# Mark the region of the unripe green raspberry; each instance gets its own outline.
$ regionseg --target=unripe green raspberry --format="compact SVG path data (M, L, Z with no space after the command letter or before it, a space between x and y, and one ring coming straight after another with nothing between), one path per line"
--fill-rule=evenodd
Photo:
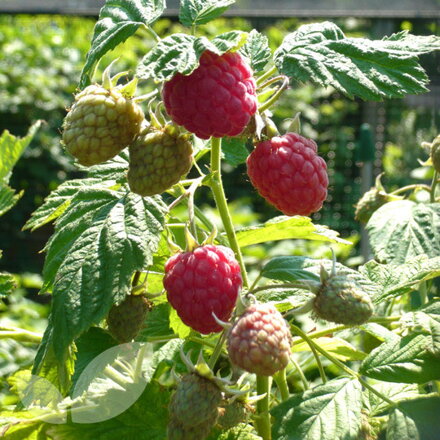
M376 187L372 188L363 195L356 205L355 215L355 219L360 222L367 223L374 212L378 209L383 205L389 201L386 193L379 191Z
M349 279L344 275L335 274L323 281L313 301L313 310L318 317L325 320L346 325L359 325L365 323L371 316L373 312L373 305L369 295L365 292L354 281Z
M192 161L192 145L188 139L188 135L180 134L173 125L169 125L161 129L147 127L129 147L130 158L129 162L128 181L131 190L136 193L143 196L149 196L161 193L168 189L179 181L183 175L187 174L191 167Z
M108 89L98 85L90 85L75 96L75 101L65 119L63 125L63 142L67 151L75 157L81 165L89 166L99 164L111 159L131 143L140 130L144 117L142 110L134 101L126 97L115 88Z
M109 330L113 337L120 343L125 343L133 340L142 328L147 313L150 308L150 304L144 296L140 295L128 295L120 305L113 305L107 318L107 322Z
M433 166L436 171L440 173L440 135L438 135L434 140L431 145L431 149L430 154Z
M258 375L271 376L286 367L290 358L290 353L291 337L290 330L288 325L278 310L272 304L266 303L264 304L254 304L248 307L245 311L235 323L228 333L227 347L231 362L244 370Z
M195 373L190 373L183 377L172 397L169 408L170 415L170 419L174 420L180 425L185 428L193 427L212 420L214 425L218 416L218 407L221 401L222 397L221 391L215 383Z
M230 403L226 402L219 408L219 412L218 425L223 429L229 429L245 421L250 409L246 404L240 401L236 400Z
M205 421L194 426L189 427L182 424L177 420L175 418L171 417L168 424L167 435L167 440L205 440L209 435L212 429L215 425L217 419L217 415L212 414L210 418L205 420Z

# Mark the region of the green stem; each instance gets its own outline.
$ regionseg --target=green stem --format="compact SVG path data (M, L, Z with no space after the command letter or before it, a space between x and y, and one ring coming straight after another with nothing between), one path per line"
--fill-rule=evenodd
M284 81L283 83L272 96L259 107L258 110L261 114L263 112L270 107L276 102L287 87L289 83L289 79L288 77L284 77Z
M270 397L270 378L267 376L261 376L257 375L257 395L265 395L262 399L257 401L257 407L256 426L258 434L262 437L263 440L271 440L271 426L269 409Z
M208 364L211 369L214 369L214 367L221 353L225 339L226 341L227 331L223 330L222 334L218 340L213 352L209 360Z
M42 335L38 333L33 332L19 328L11 327L0 327L0 339L13 339L19 342L40 343L42 339Z
M428 185L420 184L412 184L399 188L389 194L393 195L397 195L401 193L405 192L409 190L422 189L428 191L432 190L431 189Z
M438 180L438 173L435 169L431 186L430 193L430 201L431 203L435 203L435 191Z
M134 373L134 380L136 381L141 378L142 374L143 360L144 359L147 348L147 344L143 344L139 350L139 351L137 355Z
M307 336L302 330L295 326L290 324L294 331L298 333L311 347L313 346L316 350L338 367L348 374L354 377L366 388L391 405L396 407L396 404L387 397L378 391L362 378L361 375L348 367L342 362L333 356Z
M419 288L419 292L421 301L421 305L423 305L427 303L428 301L428 292L427 285L426 281L424 281L420 283Z
M310 389L309 388L309 384L305 375L301 367L297 361L295 360L293 355L291 355L290 358L290 360L295 367L300 377L301 381L303 385L304 390Z
M286 370L284 367L284 369L278 372L273 376L281 395L282 401L288 400L289 396L289 390L286 378Z
M257 85L259 85L263 83L269 77L277 72L277 68L274 66L256 80Z
M212 178L210 184L218 210L224 226L226 234L228 238L230 246L235 254L241 269L241 273L244 287L248 289L249 283L246 270L240 248L236 236L234 227L227 203L222 181L221 172L221 138L212 138L211 143L211 168Z
M311 340L309 336L298 327L291 323L290 322L290 327L291 327L294 333L298 334L309 346L314 356L317 363L317 366L323 383L326 383L327 380L324 369L318 354L317 345Z
M281 75L271 78L262 84L259 85L258 89L260 89L260 90L265 88L272 84L285 79L285 76Z
M161 40L157 33L149 26L147 25L145 25L145 28L149 35L157 42L159 42Z

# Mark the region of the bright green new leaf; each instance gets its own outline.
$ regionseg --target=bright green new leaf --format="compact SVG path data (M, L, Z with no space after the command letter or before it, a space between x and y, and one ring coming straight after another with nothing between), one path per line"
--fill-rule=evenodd
M174 34L163 39L143 58L138 67L137 72L138 77L144 79L152 78L159 82L171 79L176 73L180 73L184 75L189 75L198 67L200 57L206 49L218 55L221 55L228 51L237 50L245 43L247 35L245 32L236 31L232 31L219 35L210 41L205 37L197 37L185 34Z
M348 361L363 360L368 355L361 351L356 349L353 345L346 341L340 338L334 337L322 337L314 339L314 342L331 354L336 358L344 362ZM298 352L311 351L310 346L304 341L297 344L294 344L292 348L293 352Z
M423 69L418 62L417 56L440 49L440 38L435 36L413 36L404 31L382 40L370 40L362 38L347 38L337 26L329 21L304 25L294 32L286 36L282 44L274 53L275 63L279 71L295 80L303 82L310 81L321 86L331 86L350 97L359 97L366 100L379 100L426 92L428 79Z
M359 382L350 378L342 377L317 386L301 394L292 397L275 407L272 411L275 422L273 428L273 438L281 440L357 440L361 420L362 398L362 388Z
M8 273L0 272L0 298L6 296L12 292L16 286L15 280L14 276Z
M179 14L179 19L182 24L189 27L207 23L223 14L227 10L229 6L235 3L235 0L181 0Z
M408 200L401 200L387 203L377 210L370 219L366 227L368 232L373 252L377 260L386 263L405 263L408 259L424 254L432 258L440 256L440 204L434 203L426 204L418 203Z
M361 365L360 373L375 379L392 382L411 383L425 383L431 380L440 379L439 360L428 350L430 341L430 337L422 334L412 334L402 337L397 337L385 342L371 352Z
M41 121L36 121L30 128L26 136L21 138L11 135L7 129L0 135L0 180L7 184L9 181L9 177L12 169L25 149L30 143L41 124Z
M389 264L382 264L372 260L359 268L360 273L382 288L377 293L373 300L377 304L395 297L403 295L417 289L420 283L427 280L435 278L440 275L440 257L429 258L425 255L422 255L408 260L404 263L400 264L391 263Z
M89 75L93 70L97 63L106 53L122 43L135 33L140 26L148 26L160 17L165 7L165 0L107 0L105 4L100 11L99 19L95 26L91 47L87 55L86 61L81 74L80 85L81 90L91 81Z
M268 40L266 36L253 29L249 34L245 45L240 49L240 53L246 57L247 57L253 70L256 72L262 71L271 58L271 51L268 44Z
M287 239L304 239L335 243L352 244L349 242L339 237L337 232L327 228L326 226L318 225L314 225L309 217L296 216L292 217L281 216L270 220L263 224L244 228L237 230L237 238L240 246L243 247L265 242Z
M179 336L179 338L184 339L189 336L191 332L191 328L184 324L178 315L175 309L174 308L170 308L169 315L169 325L173 332Z
M4 214L15 205L25 192L22 191L17 194L14 189L5 184L0 183L0 216Z

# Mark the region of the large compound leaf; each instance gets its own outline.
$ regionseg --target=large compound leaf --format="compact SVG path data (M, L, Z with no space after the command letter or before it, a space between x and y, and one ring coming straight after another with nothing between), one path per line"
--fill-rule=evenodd
M428 78L418 62L417 55L440 49L440 38L435 36L414 36L402 31L386 39L373 41L362 38L346 38L342 31L334 24L330 22L302 25L298 30L286 36L282 44L274 54L276 65L280 72L298 81L310 81L321 86L331 86L350 97L360 97L367 100L378 100L425 92Z
M52 346L61 367L71 343L91 326L98 324L107 314L112 305L119 302L129 293L131 277L134 271L142 269L153 262L153 255L157 249L164 222L165 206L159 197L143 198L124 190L119 192L108 190L84 189L73 198L70 206L56 223L55 231L46 248L47 254L44 270L44 283L42 291L53 288L53 300L50 320L44 341L46 347L40 350L39 362L36 362L35 371L39 370L47 347Z
M139 65L137 71L137 76L143 79L147 79L151 77L157 81L166 81L172 78L176 73L180 73L184 75L189 75L198 67L200 57L206 49L219 55L232 50L238 50L246 41L247 34L239 31L232 31L220 35L210 41L205 37L197 37L185 34L174 34L163 39L145 56Z
M275 407L272 411L275 421L273 429L273 437L280 440L357 440L361 421L362 397L362 388L359 381L344 377L329 381L303 393L292 397Z
M249 33L249 34L245 45L240 49L240 53L249 59L252 68L256 72L263 70L266 65L270 60L271 56L271 51L269 46L267 37L254 29Z
M105 4L100 11L99 19L95 26L91 47L87 55L86 62L81 74L80 84L80 88L84 88L90 81L89 74L94 68L96 64L106 53L114 48L135 33L140 26L150 24L160 17L166 5L164 0L107 0Z
M390 415L387 426L386 440L438 440L439 432L439 427L438 414L440 414L440 397L436 395L429 395L409 400L399 403L399 408L394 408Z
M435 203L427 204L420 204L407 200L400 200L387 203L377 210L370 219L366 227L368 231L373 252L377 260L386 263L405 263L408 259L424 254L432 258L440 256L440 204Z
M18 200L22 197L23 191L16 193L14 189L7 185L0 182L0 217L4 214L16 204Z
M359 268L360 273L382 288L377 293L373 299L376 304L408 293L417 289L421 282L440 276L440 257L430 258L425 255L421 255L402 264L397 264L393 263L387 264L382 264L372 260Z
M181 4L179 12L179 19L182 24L189 27L206 23L218 17L226 11L230 5L234 4L236 0L181 0Z
M439 359L434 356L429 350L430 346L430 336L422 334L412 334L402 337L397 336L385 342L371 352L363 362L360 369L361 374L383 381L407 383L425 383L431 380L435 380L440 379Z
M336 243L351 244L351 243L339 237L337 232L329 229L325 226L313 224L311 219L308 217L297 216L293 217L280 216L270 220L263 224L244 228L237 230L237 238L240 246L243 247L265 242L287 239L305 239Z

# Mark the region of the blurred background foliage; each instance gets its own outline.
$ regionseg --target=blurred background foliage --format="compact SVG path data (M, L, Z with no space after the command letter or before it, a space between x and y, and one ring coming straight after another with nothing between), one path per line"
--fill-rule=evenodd
M26 192L18 204L1 219L0 241L4 254L0 263L1 269L17 274L17 291L8 299L9 311L4 315L5 307L0 305L0 325L19 327L40 333L45 326L48 298L36 296L41 283L40 275L44 259L43 248L53 229L50 224L32 233L21 231L22 226L47 195L63 181L82 176L60 145L60 128L68 107L71 103L90 42L95 19L74 17L2 15L0 19L0 132L7 129L14 135L23 136L35 120L42 119L45 123L14 169L10 186ZM360 125L365 122L366 108L362 101L348 99L332 90L306 85L293 84L276 106L273 117L282 132L288 125L282 121L302 112L302 134L317 140L320 153L327 161L330 178L329 197L322 210L313 217L315 222L327 225L353 241L353 246L336 246L339 260L348 264L357 262L360 225L354 221L354 205L361 194L360 164L355 161ZM384 183L389 190L408 183L411 176L423 180L429 178L423 169L413 170L418 167L417 159L426 159L426 155L420 148L420 142L434 139L440 116L439 107L420 100L394 100L370 106L377 118L374 174L385 171ZM226 192L230 200L235 224L246 226L280 214L256 195L246 176L244 164L234 168L224 165ZM209 37L236 28L248 31L255 27L267 35L274 50L286 35L305 22L297 19L287 19L280 21L258 20L252 21L237 19L217 19L203 27L202 31ZM300 254L318 258L330 255L329 247L314 242L285 241L272 245L259 245L246 249L246 259L252 268L262 259L281 254ZM105 68L113 58L119 58L113 71L129 70L132 74L138 61L154 43L140 30L135 36L106 56L99 65ZM0 343L0 376L4 377L10 372L32 362L35 348L3 339ZM336 22L349 36L381 38L379 27L370 20L341 19ZM438 23L429 20L407 21L388 21L387 34L406 29L418 35L438 34ZM423 57L422 62L434 86L440 87L439 54ZM181 25L164 18L154 25L159 35L183 31ZM216 215L208 192L202 191L198 203L212 218ZM155 86L151 83L140 83L140 94Z

